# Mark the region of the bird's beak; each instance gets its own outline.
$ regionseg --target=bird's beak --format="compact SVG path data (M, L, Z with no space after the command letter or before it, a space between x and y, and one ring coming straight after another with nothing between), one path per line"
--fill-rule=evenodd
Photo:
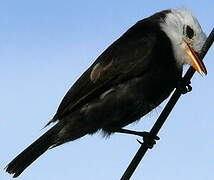
M198 56L191 46L187 43L189 42L184 41L186 46L186 52L190 60L191 65L196 71L202 75L206 75L207 73L207 72L206 68L204 64L198 57Z

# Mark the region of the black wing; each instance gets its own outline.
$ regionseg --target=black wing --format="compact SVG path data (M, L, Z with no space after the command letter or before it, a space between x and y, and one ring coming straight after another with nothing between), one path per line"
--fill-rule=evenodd
M64 97L52 121L51 122L62 119L65 115L70 113L82 105L97 97L112 87L122 82L133 78L141 75L149 69L152 58L153 60L154 47L156 43L157 39L155 32L147 32L146 29L148 29L143 21L140 21L132 27L122 36L103 52L86 72L77 80Z

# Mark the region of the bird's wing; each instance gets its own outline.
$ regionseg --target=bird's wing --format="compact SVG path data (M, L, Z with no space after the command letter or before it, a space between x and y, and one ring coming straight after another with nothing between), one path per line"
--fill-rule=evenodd
M88 70L77 80L64 97L58 109L56 114L51 122L62 119L65 115L73 111L77 108L84 104L88 103L90 100L100 96L100 95L114 86L128 80L141 75L148 70L150 61L153 57L153 53L156 42L156 34L149 32L143 32L144 28L141 23L137 23L131 28L122 36L101 54Z

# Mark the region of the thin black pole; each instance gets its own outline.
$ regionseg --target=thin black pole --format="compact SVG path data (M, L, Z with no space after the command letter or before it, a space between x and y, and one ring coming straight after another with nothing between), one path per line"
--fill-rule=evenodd
M175 91L168 102L150 131L151 135L152 135L156 136L160 130L170 113L175 105L179 99L181 95L181 93L176 89ZM132 175L136 169L138 165L144 156L148 149L148 148L143 142L142 144L124 173L120 180L129 180ZM203 59L211 46L214 40L214 28L213 28L204 45L199 56L201 60ZM186 82L191 80L195 72L195 71L191 66L186 73L183 78Z

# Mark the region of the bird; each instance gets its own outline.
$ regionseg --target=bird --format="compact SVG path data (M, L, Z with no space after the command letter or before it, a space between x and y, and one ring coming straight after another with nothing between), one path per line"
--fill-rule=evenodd
M191 65L199 74L206 75L207 71L205 65L200 59L198 55L201 51L203 45L207 38L200 25L197 19L193 14L191 10L180 8L178 9L167 9L156 13L139 21L131 27L106 49L70 88L62 100L53 118L49 121L47 125L54 124L51 128L16 157L6 166L6 172L13 174L13 177L17 177L31 164L40 156L49 149L80 138L86 135L91 135L99 131L108 136L118 132L122 133L135 134L135 132L124 128L126 126L138 120L161 104L164 100L168 98L175 88L180 89L182 93L189 86L189 82L182 82L183 65Z

